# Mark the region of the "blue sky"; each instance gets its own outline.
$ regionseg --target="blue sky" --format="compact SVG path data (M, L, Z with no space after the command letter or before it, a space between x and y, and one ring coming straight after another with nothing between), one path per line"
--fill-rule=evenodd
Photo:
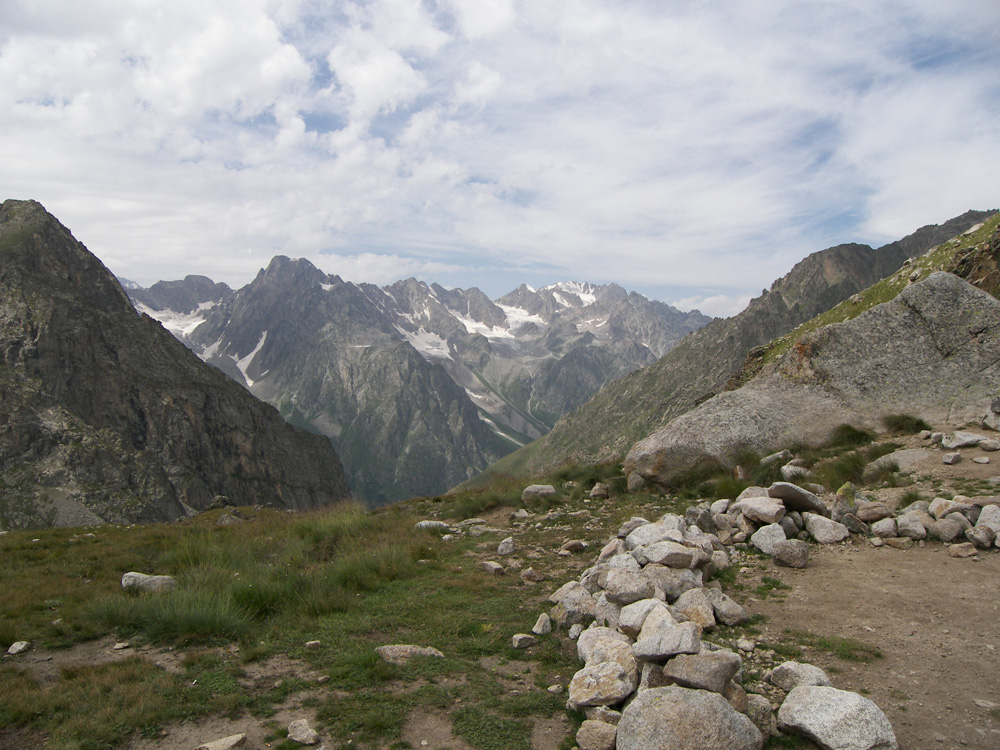
M197 272L240 287L277 253L304 258L347 279L384 284L409 275L450 286L478 286L495 298L523 282L538 286L561 280L615 282L658 299L717 315L732 314L806 254L846 240L881 244L969 209L1000 207L1000 4L993 0L839 0L835 2L657 1L379 0L375 2L160 0L124 4L116 0L6 0L0 14L0 198L39 199L116 273L144 284Z

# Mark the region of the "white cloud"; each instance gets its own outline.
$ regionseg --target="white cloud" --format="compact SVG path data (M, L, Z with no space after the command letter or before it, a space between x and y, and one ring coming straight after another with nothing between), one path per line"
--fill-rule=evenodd
M723 295L701 296L689 297L670 302L671 305L685 312L697 309L704 314L714 317L731 317L743 311L752 299L752 294L735 296Z
M421 275L438 268L455 285L488 287L493 279L522 272L670 289L707 313L724 314L814 250L844 241L883 242L968 209L1000 206L994 166L1000 156L1000 5L975 0L800 3L677 4L594 0L549 3L455 0L378 0L331 4L315 0L152 0L138 4L11 1L0 6L0 196L39 198L119 274L146 281L198 272L238 285L278 253L307 257L325 268L335 255L355 275Z

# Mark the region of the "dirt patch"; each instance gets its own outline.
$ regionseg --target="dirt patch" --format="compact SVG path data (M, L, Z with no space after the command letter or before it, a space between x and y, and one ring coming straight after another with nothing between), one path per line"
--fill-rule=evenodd
M70 648L56 650L34 649L4 663L26 671L39 683L48 683L61 679L61 670L66 667L81 667L105 664L140 656L170 672L181 672L180 655L173 650L143 647L115 649L116 640L111 636L78 644Z
M1000 579L1000 554L993 552L971 559L950 558L944 545L930 544L905 551L873 547L862 541L831 547L812 547L809 567L800 571L771 566L764 574L777 577L790 586L782 600L747 601L747 610L767 616L759 641L797 643L795 636L785 631L807 631L818 635L850 638L878 648L884 656L865 664L841 660L821 651L806 649L803 659L829 670L835 686L867 695L889 716L902 750L930 748L1000 748L1000 659L1000 604L997 597L997 583Z
M469 745L452 734L452 725L450 713L436 711L413 712L402 731L401 739L409 744L410 748L419 748L429 750L471 750Z

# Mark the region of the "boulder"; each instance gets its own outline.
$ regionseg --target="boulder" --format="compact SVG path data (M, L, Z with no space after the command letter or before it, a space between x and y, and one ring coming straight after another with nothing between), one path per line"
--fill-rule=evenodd
M855 511L855 515L862 521L870 524L892 516L892 510L885 504L880 502L862 501L858 501Z
M620 539L625 539L633 531L640 526L651 523L646 519L641 517L632 517L630 520L622 524L619 528L616 535Z
M443 658L444 654L436 648L404 644L393 644L376 647L375 651L384 661L398 665L405 665L411 658L418 657L424 657Z
M985 526L979 527L977 526L965 531L965 538L974 545L977 549L984 550L988 549L995 544L996 535L991 528Z
M639 634L648 615L654 609L660 609L672 618L666 605L661 601L654 598L640 600L621 608L618 623L618 628L622 633L631 638L636 638Z
M915 540L920 540L926 538L927 534L924 519L924 514L917 511L913 511L899 516L896 520L898 537L906 537Z
M976 524L976 528L988 528L993 532L995 537L1000 536L1000 506L991 504L983 507Z
M31 649L31 642L27 641L16 641L11 644L7 650L7 654L12 656L24 653Z
M760 750L764 741L761 733L747 717L735 711L722 696L714 692L670 686L646 690L638 694L623 711L617 732L617 750L687 750L725 748L729 750Z
M848 538L850 533L847 527L828 518L814 513L802 513L806 529L816 542L822 544L832 544Z
M776 735L777 733L777 726L771 705L767 698L762 695L756 694L748 694L746 715L754 724L765 738Z
M291 740L300 744L311 745L317 744L320 738L318 733L310 727L308 721L304 719L300 719L291 722L288 727L288 738Z
M700 588L703 584L703 577L700 570L682 569L675 569L653 564L648 564L642 570L641 575L651 581L655 587L662 591L668 601L675 601L684 591L694 588Z
M779 566L795 568L806 568L808 563L809 547L807 543L797 539L790 539L785 541L781 541L775 544L773 548L772 554L774 562Z
M683 592L672 606L674 613L678 612L695 624L703 631L713 630L716 626L714 609L703 588L694 588Z
M883 712L870 700L855 693L825 686L798 686L788 693L778 712L778 724L781 729L800 733L811 739L826 750L895 750L898 746L890 723Z
M944 435L941 441L942 447L948 450L953 450L968 447L973 447L978 445L983 440L987 437L974 433L962 431L956 431Z
M823 670L811 664L789 661L781 664L774 669L767 678L770 683L787 692L800 685L827 686L832 686L832 682Z
M936 519L942 519L946 516L954 512L960 512L969 508L973 504L967 498L963 498L964 501L960 500L951 500L941 497L937 497L929 504L927 512Z
M604 590L608 600L619 605L627 605L642 599L652 598L654 593L654 586L648 578L638 573L631 572L623 569L613 568L602 574L599 579L601 586Z
M693 568L706 561L707 557L701 550L689 547L674 541L661 541L641 548L642 554L648 562L662 565L673 568Z
M581 724L576 736L576 743L580 750L615 750L617 730L615 725L601 721L587 719Z
M669 660L662 671L664 675L674 680L676 684L689 688L707 690L721 694L725 692L730 682L742 666L742 660L738 655L728 650L721 649L716 651L703 651L697 654L681 654Z
M787 538L785 530L777 523L772 523L758 529L750 538L750 543L756 548L765 554L770 555L774 555L774 548L777 543L786 541Z
M451 530L448 524L444 522L435 520L422 520L415 524L414 528L418 530L425 530L434 532L447 533Z
M532 633L538 636L550 634L552 630L552 622L550 616L545 613L541 613L537 619L535 624L532 628Z
M513 537L507 537L500 542L497 549L497 554L501 556L508 556L513 554L516 550L516 544Z
M585 663L590 663L602 642L606 641L619 642L630 646L630 639L622 633L606 627L592 626L582 632L577 640L577 655Z
M740 625L749 619L747 612L734 600L718 589L704 587L703 591L713 608L716 620L730 627Z
M775 482L768 489L768 496L782 500L786 510L793 510L802 513L809 512L827 516L829 512L826 506L817 495L795 484L787 482Z
M622 701L634 692L638 685L638 670L634 667L630 669L615 661L605 661L586 666L575 674L571 681L569 689L569 701L579 706L607 706L614 705Z
M959 537L964 535L965 527L959 522L950 518L932 521L927 527L928 535L932 538L945 543L950 543ZM951 514L961 517L961 514Z
M870 530L874 536L884 538L892 538L898 536L898 532L896 519L890 517L884 518L872 524Z
M639 525L624 538L627 549L632 550L636 548L654 544L665 540L682 541L683 537L678 534L678 530L661 522Z
M652 661L666 659L679 654L694 654L699 652L701 648L698 625L692 622L686 622L671 626L666 624L656 628L650 627L650 616L647 621L636 642L632 647L633 652L637 659L644 661Z
M552 485L530 485L523 490L521 498L522 502L526 502L542 498L554 496L558 493Z
M503 576L506 572L505 568L499 563L495 561L483 561L481 564L482 568L488 573L493 576Z

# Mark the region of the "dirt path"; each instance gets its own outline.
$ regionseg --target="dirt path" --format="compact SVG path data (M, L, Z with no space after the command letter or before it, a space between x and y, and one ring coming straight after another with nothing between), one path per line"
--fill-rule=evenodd
M861 540L853 544L812 548L810 566L802 571L773 567L765 573L791 586L783 600L749 601L748 610L768 617L761 640L776 642L792 639L784 630L808 631L821 636L840 635L877 647L884 656L866 665L839 660L820 652L808 650L802 659L839 672L831 675L836 687L865 693L885 711L893 725L902 750L921 750L925 748L1000 748L1000 599L996 596L1000 585L1000 553L980 554L979 560L950 558L945 547L937 543L904 551L873 547Z

